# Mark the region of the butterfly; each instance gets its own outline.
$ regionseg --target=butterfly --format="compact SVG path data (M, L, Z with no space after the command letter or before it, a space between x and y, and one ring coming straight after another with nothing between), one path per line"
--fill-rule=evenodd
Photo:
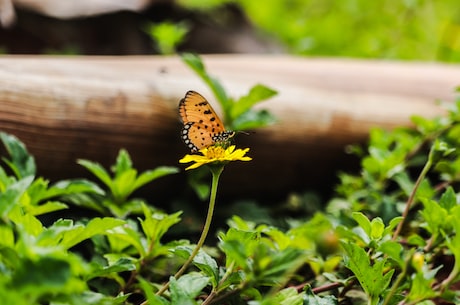
M181 133L181 138L187 146L193 153L199 151L200 149L215 145L227 145L231 139L235 134L235 132L226 130L223 123L211 106L209 102L201 95L194 91L188 91L183 99L181 99L179 105L179 112L183 127Z

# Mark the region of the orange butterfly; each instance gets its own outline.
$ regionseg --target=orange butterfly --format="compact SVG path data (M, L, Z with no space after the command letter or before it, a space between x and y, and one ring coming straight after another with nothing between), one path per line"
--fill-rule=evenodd
M185 96L179 103L179 112L181 120L184 125L181 132L181 138L187 146L192 152L196 152L199 150L213 145L220 144L226 145L235 134L235 131L226 131L222 121L217 115L207 100L197 92L193 91L188 91Z

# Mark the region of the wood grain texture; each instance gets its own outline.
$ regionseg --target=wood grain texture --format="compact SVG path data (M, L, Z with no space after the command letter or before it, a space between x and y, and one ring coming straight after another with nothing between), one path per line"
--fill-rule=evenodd
M261 83L279 91L278 96L257 106L268 109L279 119L276 124L248 135L238 135L237 145L251 148L249 155L255 159L248 163L232 163L226 169L221 186L221 196L234 197L283 197L290 191L329 187L335 178L337 170L349 167L350 158L344 155L344 147L349 144L365 142L370 127L379 126L387 128L410 124L409 116L416 114L433 117L444 112L435 100L454 101L454 90L460 79L459 66L427 63L409 63L336 59L312 59L273 55L214 55L203 57L209 72L221 81L231 96L236 97L245 94L251 86ZM176 57L41 57L5 56L0 58L0 129L15 135L24 141L37 160L40 174L53 179L82 176L86 173L75 162L78 157L100 162L105 166L112 164L120 147L128 149L136 167L142 170L160 165L179 165L176 161L188 151L179 136L180 126L177 110L178 103L188 89L202 93L218 110L218 106L206 86ZM183 187L183 174L164 179L162 187L151 186L157 196L176 192Z

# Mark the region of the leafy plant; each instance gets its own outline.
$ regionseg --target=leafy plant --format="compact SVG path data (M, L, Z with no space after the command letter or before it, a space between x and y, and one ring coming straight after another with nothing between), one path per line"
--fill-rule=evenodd
M400 128L390 131L375 129L371 132L368 147L351 149L362 158L359 174L340 174L341 181L336 190L336 197L329 202L324 210L285 221L286 228L282 229L272 224L256 223L234 216L218 228L217 243L205 245L204 240L210 229L210 220L216 204L218 178L225 165L232 161L242 161L245 151L229 161L226 149L216 145L212 161L206 163L213 174L209 211L198 243L170 234L172 227L181 222L181 211L169 214L161 211L142 199L130 199L134 191L159 177L176 172L175 168L161 167L138 174L127 152L122 149L112 169L113 175L96 163L85 160L78 161L99 179L101 186L86 180L64 180L51 184L36 174L36 164L23 143L13 136L0 132L0 138L8 153L0 170L0 299L6 304L192 304L249 304L253 305L296 304L311 304L336 305L343 302L363 304L457 304L460 298L457 284L460 279L460 207L457 190L460 180L460 101L450 106L446 116L433 119L413 117L414 128ZM85 214L61 213L66 209L82 209Z
M457 1L374 1L358 0L352 1L294 0L287 2L272 0L265 1L263 7L258 2L238 0L215 0L211 1L179 0L180 4L189 9L207 12L206 18L219 20L225 7L231 5L237 6L259 31L263 35L276 39L291 54L391 59L434 60L459 62L460 54L456 44L459 38Z
M253 106L276 95L276 91L263 85L259 84L252 87L247 95L243 96L236 100L229 97L226 91L217 78L214 77L208 73L200 56L190 53L183 53L182 59L204 82L211 90L222 108L225 125L228 130L240 131L261 128L273 124L275 120L274 116L268 111L264 109L260 110L251 109ZM210 189L208 184L201 181L208 176L201 171L196 171L190 175L189 184L195 191L199 198L204 199L209 196Z
M194 54L186 53L182 55L183 61L207 84L222 107L223 113L223 119L228 129L238 131L258 128L266 126L274 123L274 117L266 110L259 110L251 109L254 105L272 97L278 93L276 91L263 85L259 84L252 87L247 95L243 96L236 100L230 98L221 84L216 78L208 74L200 57Z
M71 198L74 202L96 210L104 214L114 215L119 217L123 217L131 213L141 213L143 200L127 198L136 190L146 184L163 176L179 172L178 169L174 167L161 166L153 170L149 170L138 175L137 170L132 167L132 162L130 157L126 151L122 149L120 151L115 164L111 169L114 174L113 179L110 175L101 165L87 160L78 160L78 163L86 168L93 174L108 188L109 194L101 193L91 196L91 199L87 197L83 200L79 198Z
M174 54L177 50L178 45L180 45L184 40L189 31L189 27L186 22L181 22L175 23L166 21L161 23L153 24L149 24L145 30L150 36L156 44L157 47L160 54L167 55Z

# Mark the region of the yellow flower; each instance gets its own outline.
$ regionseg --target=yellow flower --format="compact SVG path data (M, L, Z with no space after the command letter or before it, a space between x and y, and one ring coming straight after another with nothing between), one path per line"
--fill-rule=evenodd
M185 163L196 162L186 168L186 170L193 169L197 168L203 165L211 163L226 163L232 161L249 161L253 159L245 155L249 150L249 148L241 149L235 149L235 145L232 145L227 148L220 146L211 146L200 150L201 155L187 155L178 161L181 163Z

